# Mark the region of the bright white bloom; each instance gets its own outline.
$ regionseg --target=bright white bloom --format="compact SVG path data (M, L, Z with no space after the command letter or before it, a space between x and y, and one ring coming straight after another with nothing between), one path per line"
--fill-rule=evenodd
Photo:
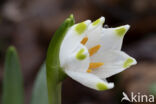
M110 89L114 87L114 83L110 83L105 79L124 70L132 65L136 64L137 63L135 59L131 57L122 51L121 52L122 41L123 43L123 38L125 34L128 30L130 26L128 25L121 26L116 28L103 28L104 18L105 17L102 17L92 23L91 23L90 19L83 22L70 27L65 36L60 49L60 53L59 55L61 67L63 68L65 73L73 79L86 86L93 89L99 90L103 90Z

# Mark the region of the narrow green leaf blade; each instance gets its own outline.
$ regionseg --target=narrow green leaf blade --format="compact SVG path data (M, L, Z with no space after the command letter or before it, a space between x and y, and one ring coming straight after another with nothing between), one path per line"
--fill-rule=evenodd
M156 96L156 83L154 83L150 85L149 88L149 92L155 96Z
M61 82L60 84L61 80L63 80L66 76L64 72L63 72L60 66L59 53L61 45L62 42L66 34L66 33L70 27L74 24L74 18L72 14L70 17L66 19L63 23L55 33L49 45L46 59L46 63L47 79L48 94L48 98L49 104L61 104Z
M17 54L17 53L14 47L13 48L12 46L8 48L5 61L4 80L3 78L3 90L2 103L5 104L22 104L24 103L23 86L23 81L20 68L19 60Z
M31 104L48 104L48 93L47 90L48 92L47 88L46 75L46 68L45 64L43 64L37 76L33 91L32 99Z

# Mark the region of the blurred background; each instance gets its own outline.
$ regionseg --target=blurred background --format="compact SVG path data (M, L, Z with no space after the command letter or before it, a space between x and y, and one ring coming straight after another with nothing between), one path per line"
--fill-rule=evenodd
M151 95L151 86L156 83L156 0L0 0L0 88L2 90L2 83L4 63L4 58L6 50L9 45L15 45L18 51L23 74L24 78L25 94L25 104L28 104L30 100L33 84L38 71L46 56L46 51L50 40L53 34L60 25L69 14L73 13L75 17L76 23L88 19L95 20L101 16L105 16L106 20L104 25L109 25L109 27L113 27L122 25L126 24L130 24L131 28L125 37L123 46L122 50L126 52L137 59L138 63L137 65L130 68L123 72L112 77L107 80L111 81L115 81L116 85L114 89L102 92L95 91L87 88L81 85L69 78L66 79L63 84L63 89L62 94L63 104L119 104L122 97L122 93L124 90L129 96L131 92L144 94ZM0 90L0 97L3 92Z

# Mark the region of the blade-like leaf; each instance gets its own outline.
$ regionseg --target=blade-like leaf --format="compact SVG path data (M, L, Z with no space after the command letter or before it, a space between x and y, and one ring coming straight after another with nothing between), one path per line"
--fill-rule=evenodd
M3 78L3 90L2 103L5 104L22 104L24 103L23 99L24 101L23 88L23 81L21 73L19 61L15 48L11 46L11 47L8 48L5 61L4 80Z
M153 84L149 86L149 92L155 96L156 96L156 83L153 83Z
M48 92L47 88L46 75L46 68L45 64L43 64L37 76L33 91L32 99L31 104L48 104L48 93L47 90Z
M49 45L46 59L46 63L47 77L48 96L48 98L49 104L61 104L61 99L60 101L61 95L61 84L59 82L64 79L65 75L60 66L59 53L62 41L63 41L64 37L66 34L66 33L70 27L74 24L74 19L72 15L68 18L67 18L57 31L55 33Z

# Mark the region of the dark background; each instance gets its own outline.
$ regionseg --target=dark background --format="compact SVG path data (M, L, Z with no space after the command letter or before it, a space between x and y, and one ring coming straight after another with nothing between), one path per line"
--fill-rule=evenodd
M145 94L150 95L150 86L156 82L156 0L0 0L0 90L2 86L3 69L4 65L4 58L6 50L9 45L15 45L18 51L23 74L24 75L25 97L25 104L26 104L30 101L32 88L35 78L40 66L43 62L45 60L46 52L49 42L53 34L63 21L63 20L69 16L69 14L73 13L75 17L76 23L88 19L94 20L102 16L106 18L105 24L107 24L111 27L119 26L126 24L130 24L131 28L125 37L123 47L122 49L129 54L137 59L138 64L119 74L108 79L111 81L115 81L115 88L111 90L100 92L89 89L68 78L64 81L63 86L63 90L62 94L63 100L63 104L119 104L122 97L122 93L123 91L129 94L132 92L137 93ZM2 92L0 91L0 97Z

